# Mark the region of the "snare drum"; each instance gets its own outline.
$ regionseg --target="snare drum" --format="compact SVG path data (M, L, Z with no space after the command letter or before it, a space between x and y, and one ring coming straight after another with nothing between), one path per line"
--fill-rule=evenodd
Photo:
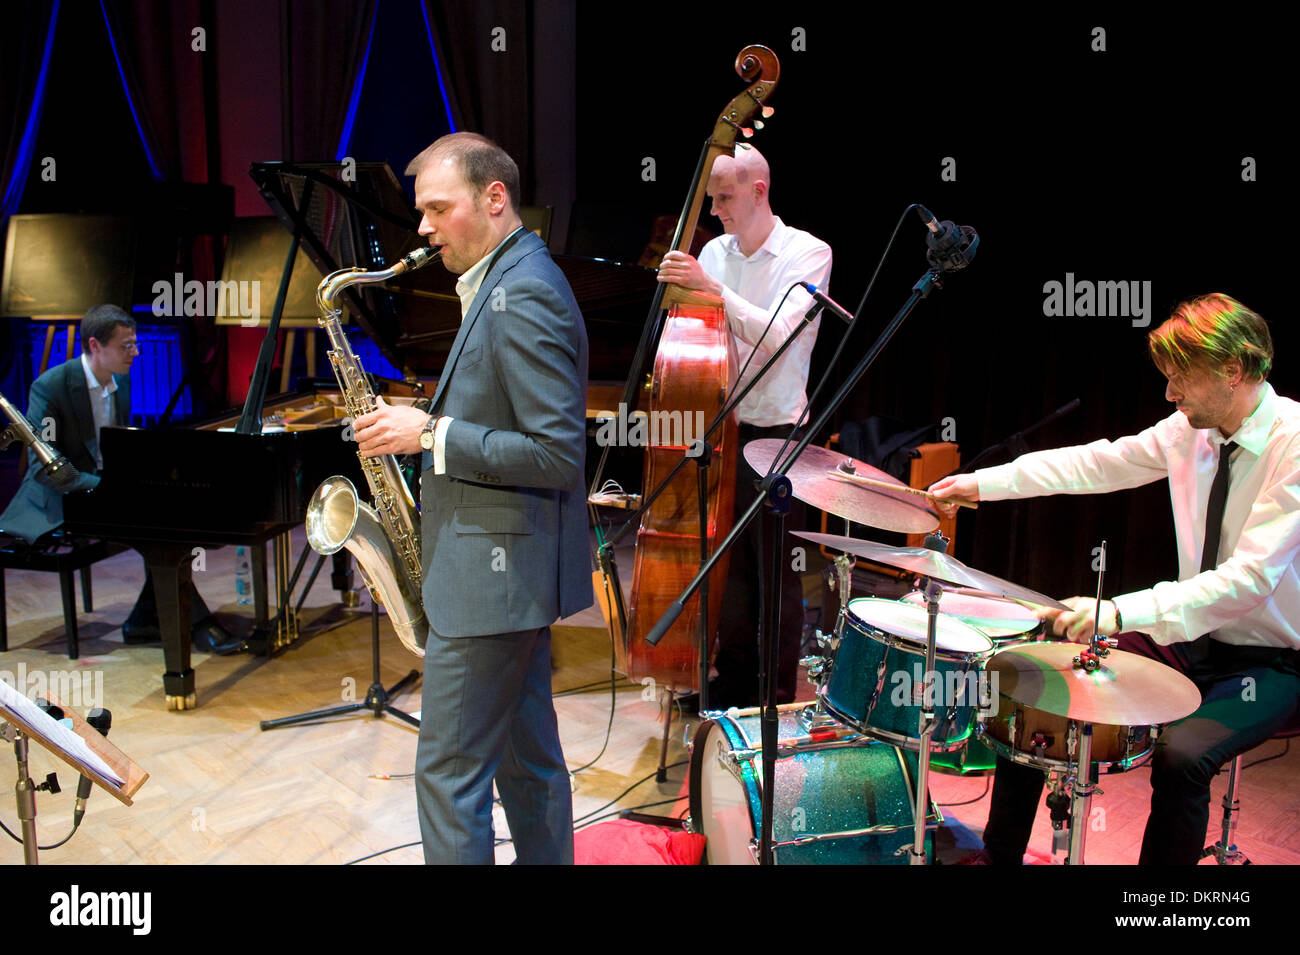
M1074 753L1078 748L1077 725L1074 720L1023 705L1000 693L998 716L983 722L983 735L995 752L1015 762L1048 771L1056 770L1065 771L1070 767L1071 737L1074 733ZM1093 724L1092 761L1104 773L1124 772L1152 749L1152 727Z
M953 617L979 630L994 641L1000 650L1011 644L1039 639L1044 634L1044 622L1031 610L1011 600L949 591L945 591L941 597L939 607L941 614ZM901 597L902 601L925 609L926 604L924 594L918 590Z
M924 690L928 615L924 609L896 600L855 598L841 618L830 674L821 691L825 706L837 719L864 733L910 750L920 749L920 716ZM980 704L978 682L983 663L994 651L994 642L978 630L953 618L941 615L937 618L933 750L944 751L959 749L971 735L975 714Z
M777 864L908 864L913 840L916 756L889 744L867 739L841 725L811 738L799 715L809 704L796 703L780 706L773 806L773 858ZM692 830L706 836L705 856L709 864L756 864L761 817L762 750L760 709L735 710L701 723L692 742L689 780ZM943 818L931 804L927 821L937 825ZM932 853L932 835L926 834L926 852Z
M978 629L993 640L998 650L1020 643L1041 639L1046 624L1031 610L1013 601L1001 598L945 590L940 600L940 612ZM995 754L977 734L972 734L966 746L951 752L933 754L931 767L938 772L960 775L987 773L995 769ZM923 592L914 591L901 598L904 602L923 608L926 604Z

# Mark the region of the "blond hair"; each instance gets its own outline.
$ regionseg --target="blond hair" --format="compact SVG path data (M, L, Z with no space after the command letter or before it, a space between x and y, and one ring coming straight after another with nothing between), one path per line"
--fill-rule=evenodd
M1148 347L1152 359L1162 370L1170 366L1184 372L1193 367L1205 368L1221 376L1226 374L1225 367L1233 359L1240 361L1245 379L1261 381L1266 379L1272 367L1274 352L1271 336L1266 321L1259 315L1225 293L1211 293L1186 300L1175 307L1170 318L1149 334Z

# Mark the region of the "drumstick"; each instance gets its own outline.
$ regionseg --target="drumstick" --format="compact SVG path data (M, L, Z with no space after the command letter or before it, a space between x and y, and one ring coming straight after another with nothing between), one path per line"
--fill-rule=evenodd
M976 509L978 505L974 503L940 498L926 491L908 486L892 484L837 470L827 470L827 475L847 482L892 491L901 492L923 497L932 502Z

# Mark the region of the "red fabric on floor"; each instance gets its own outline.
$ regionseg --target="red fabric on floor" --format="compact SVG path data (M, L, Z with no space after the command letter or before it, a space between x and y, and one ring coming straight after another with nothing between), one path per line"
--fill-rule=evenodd
M703 835L625 820L611 820L581 830L574 835L575 865L698 865L703 855L705 840Z

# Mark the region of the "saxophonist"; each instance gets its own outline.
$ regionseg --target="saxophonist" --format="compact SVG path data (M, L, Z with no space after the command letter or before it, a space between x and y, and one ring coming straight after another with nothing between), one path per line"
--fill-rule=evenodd
M550 692L550 624L592 604L584 481L585 415L588 351L585 327L570 288L540 239L521 225L519 170L505 150L478 134L454 133L439 139L410 162L422 235L441 250L441 261L458 279L462 321L434 395L432 414L383 404L355 421L355 434L363 456L422 452L421 533L424 608L429 623L416 771L417 803L426 863L489 863L494 861L493 785L497 785L520 863L572 863L573 851L570 785Z

